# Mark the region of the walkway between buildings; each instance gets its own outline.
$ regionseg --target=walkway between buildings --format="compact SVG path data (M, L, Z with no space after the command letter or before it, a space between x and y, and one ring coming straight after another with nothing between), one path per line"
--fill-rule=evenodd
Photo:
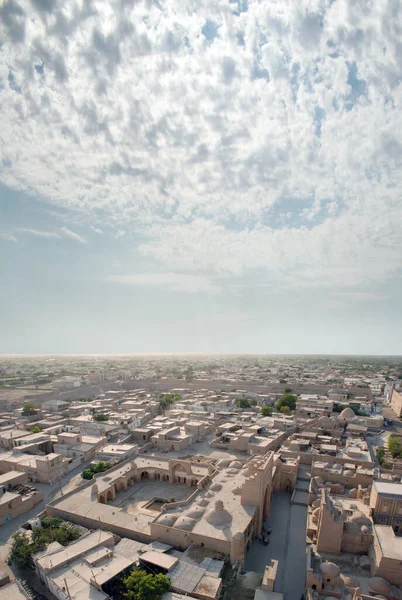
M266 524L273 528L270 537L270 545L264 546L258 539L254 540L246 558L245 570L255 571L264 574L265 567L273 559L278 560L278 569L275 587L275 592L282 592L285 600L299 600L304 592L306 569L306 537L307 503L295 503L291 503L292 494L284 492L274 492L271 504L270 516ZM298 473L299 478L297 487L310 476L309 470L304 467ZM302 491L303 496L307 492Z

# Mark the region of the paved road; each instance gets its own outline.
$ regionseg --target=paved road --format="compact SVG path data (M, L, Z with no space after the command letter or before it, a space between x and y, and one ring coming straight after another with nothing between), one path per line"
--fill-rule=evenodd
M44 510L46 503L60 496L62 492L65 493L74 488L82 482L81 471L85 467L85 463L72 471L58 483L51 485L38 483L32 484L43 492L43 501L32 509L0 527L0 563L6 561L12 541L11 537L22 524L39 514Z
M271 511L268 523L272 528L271 540L269 546L264 546L258 539L254 540L246 558L245 569L263 573L266 565L273 559L278 560L278 572L275 585L275 591L284 593L285 600L299 600L304 591L306 567L306 530L307 506L290 505L291 494L284 492L275 492L271 504Z

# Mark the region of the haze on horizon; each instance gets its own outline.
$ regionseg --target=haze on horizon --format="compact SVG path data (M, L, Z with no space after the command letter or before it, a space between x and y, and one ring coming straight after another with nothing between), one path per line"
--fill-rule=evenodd
M402 1L380 0L374 4L344 0L303 0L291 3L251 0L166 0L162 3L91 0L8 0L0 6L0 112L0 350L4 354L72 354L178 353L402 355L402 227L401 176L402 84Z

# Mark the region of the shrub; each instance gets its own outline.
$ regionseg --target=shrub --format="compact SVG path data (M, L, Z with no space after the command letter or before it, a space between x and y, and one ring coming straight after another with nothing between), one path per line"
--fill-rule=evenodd
M279 399L276 403L276 407L279 411L283 407L288 407L290 411L295 410L296 406L296 396L290 393L284 393Z
M126 590L125 597L129 600L160 600L163 594L170 589L170 580L165 574L156 574L158 575L148 574L144 569L134 569L128 577L123 580Z

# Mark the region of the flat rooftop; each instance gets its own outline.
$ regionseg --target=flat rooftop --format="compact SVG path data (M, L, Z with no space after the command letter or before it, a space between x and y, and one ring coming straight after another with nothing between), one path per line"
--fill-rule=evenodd
M374 525L374 534L383 555L386 558L397 559L395 560L401 561L402 553L402 537L396 536L391 526Z
M26 600L29 598L28 596L20 584L16 580L0 588L0 600Z
M388 483L384 482L374 481L373 483L374 487L379 494L383 494L395 496L402 496L402 484L398 483Z

